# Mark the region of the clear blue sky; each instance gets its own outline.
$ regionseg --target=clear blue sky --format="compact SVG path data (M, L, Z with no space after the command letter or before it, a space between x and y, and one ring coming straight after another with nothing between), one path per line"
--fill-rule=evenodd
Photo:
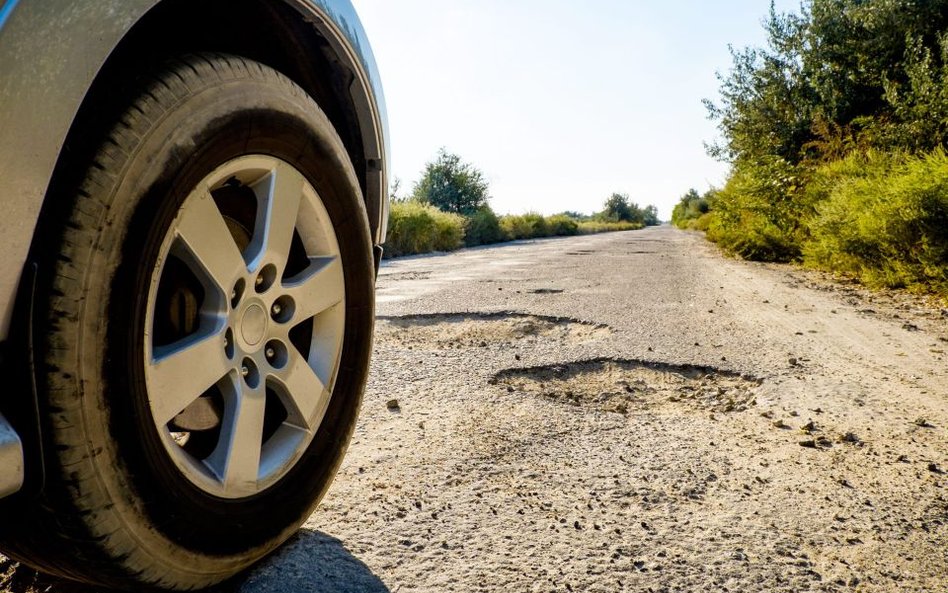
M491 204L499 213L537 211L548 214L568 210L593 213L613 191L624 192L641 205L656 204L666 220L679 197L691 187L702 191L725 180L728 167L706 156L702 142L716 139L715 125L707 120L701 98L717 98L716 71L728 71L731 62L727 46L761 45L765 38L761 23L769 8L769 0L624 0L437 0L353 0L367 31L380 68L388 105L393 174L402 180L402 193L408 193L425 165L442 146L483 170L490 183ZM777 0L777 10L799 11L799 0Z

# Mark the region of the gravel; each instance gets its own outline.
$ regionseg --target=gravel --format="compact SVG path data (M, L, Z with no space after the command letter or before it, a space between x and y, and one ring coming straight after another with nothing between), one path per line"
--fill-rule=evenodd
M330 493L297 538L280 553L221 591L434 592L582 591L586 592L799 591L924 592L948 589L948 430L948 368L942 348L948 324L940 309L914 296L871 293L805 270L740 262L723 257L698 235L661 227L643 231L536 241L386 262L379 276L379 320L373 369L355 439ZM25 569L7 565L6 587L13 591L83 591L73 586L33 579Z

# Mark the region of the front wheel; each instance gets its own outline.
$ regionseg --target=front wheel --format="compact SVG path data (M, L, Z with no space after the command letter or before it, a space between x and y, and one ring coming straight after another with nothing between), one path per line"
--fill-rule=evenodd
M44 220L38 327L43 337L37 349L47 483L40 498L26 506L1 537L4 553L44 571L93 583L124 587L141 584L171 589L194 589L214 584L251 565L293 534L326 492L351 436L365 383L372 340L374 273L370 234L357 179L344 147L328 119L299 87L266 66L232 56L200 55L181 58L149 82L112 130L88 166L84 180L65 207L51 209Z

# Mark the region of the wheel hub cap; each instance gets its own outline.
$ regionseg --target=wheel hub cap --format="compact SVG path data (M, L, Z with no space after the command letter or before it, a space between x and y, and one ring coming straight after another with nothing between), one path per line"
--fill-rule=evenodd
M268 323L267 314L263 307L258 304L251 304L245 311L241 320L241 335L248 346L253 347L258 346L263 340L266 335Z

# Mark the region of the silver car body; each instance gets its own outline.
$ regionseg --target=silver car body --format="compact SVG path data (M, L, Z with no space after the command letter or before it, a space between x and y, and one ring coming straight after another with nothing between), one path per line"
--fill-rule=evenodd
M34 235L43 202L75 118L101 70L125 38L143 18L169 0L0 0L0 233L0 343L9 342L14 313L14 304L32 243L43 239ZM385 108L378 71L364 31L350 0L269 0L273 4L286 4L296 19L326 42L338 64L352 74L347 91L359 130L363 154L355 155L365 164L363 182L366 204L377 245L383 243L388 214L386 169L387 157ZM0 498L21 489L24 473L23 446L16 432L0 413ZM0 394L0 403L7 398L29 397L7 387Z

